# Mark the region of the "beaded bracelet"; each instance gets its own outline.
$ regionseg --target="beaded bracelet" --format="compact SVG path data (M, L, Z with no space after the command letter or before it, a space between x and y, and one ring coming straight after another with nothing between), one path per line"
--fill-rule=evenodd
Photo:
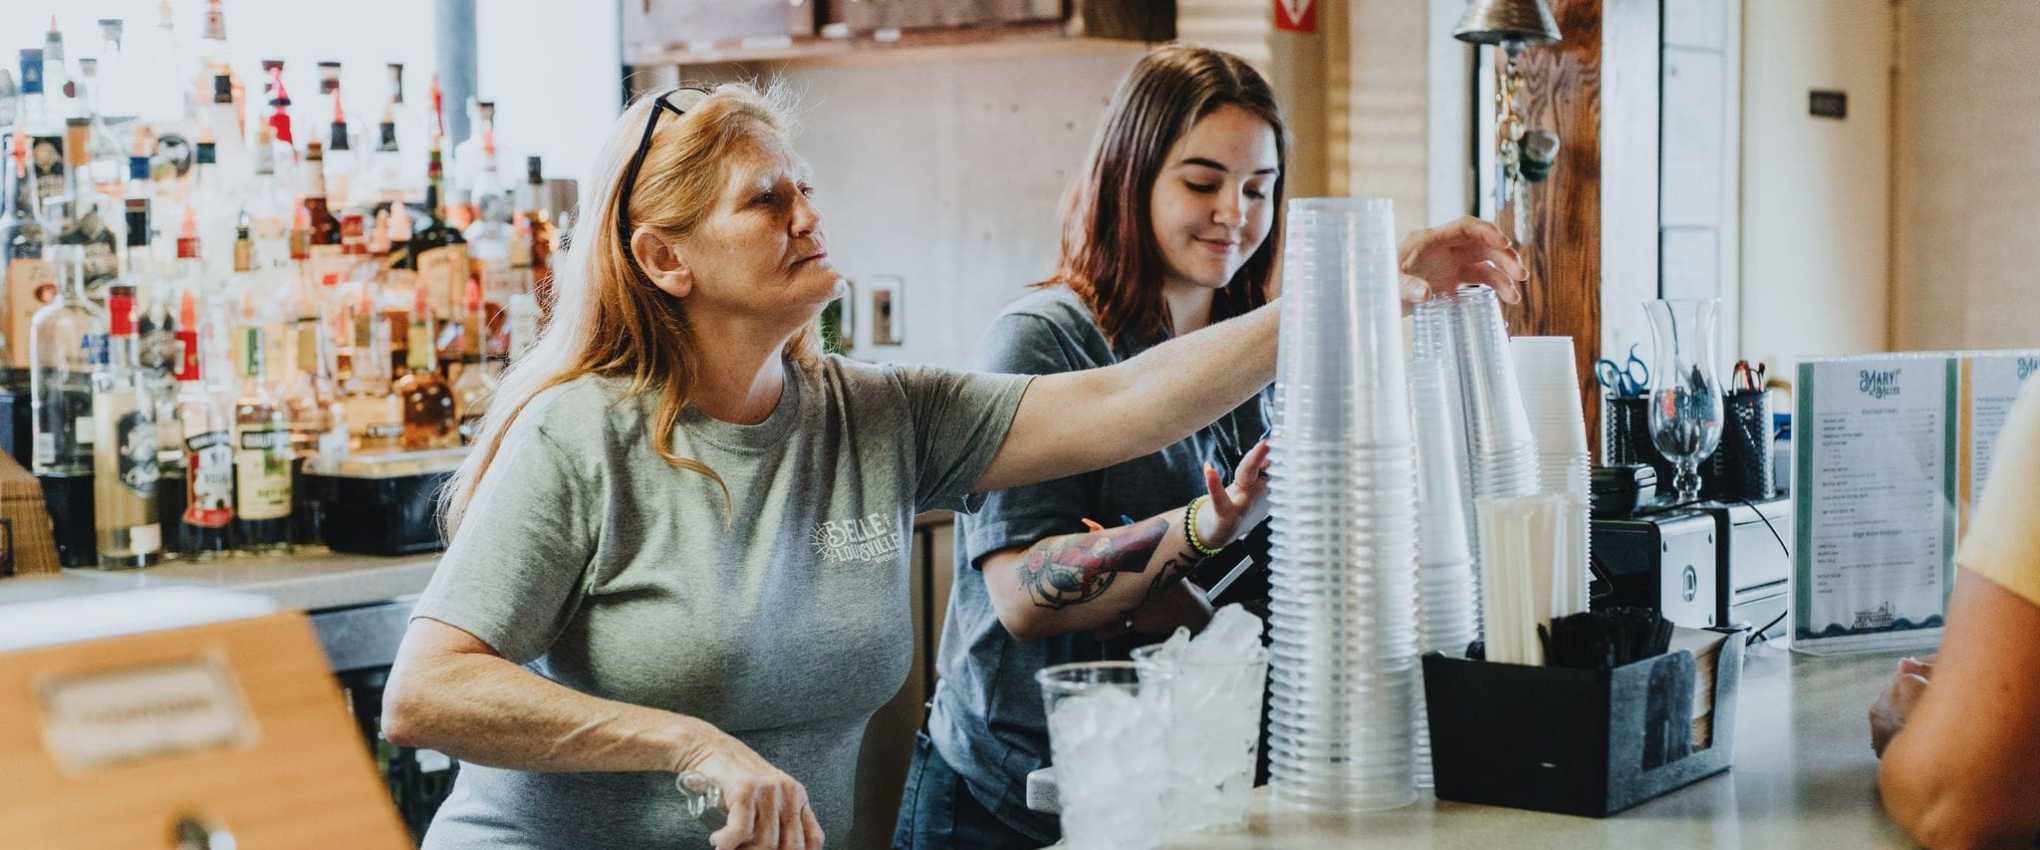
M1205 557L1210 557L1218 554L1223 549L1207 547L1200 538L1196 530L1196 520L1198 511L1202 504L1210 499L1207 495L1201 495L1194 498L1186 510L1184 521L1185 539L1194 551Z

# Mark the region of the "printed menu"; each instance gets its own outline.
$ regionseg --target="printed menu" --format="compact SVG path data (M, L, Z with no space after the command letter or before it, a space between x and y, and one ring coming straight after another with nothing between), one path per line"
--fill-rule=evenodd
M1961 532L1987 481L1996 436L2024 382L2040 369L2040 350L1872 355L1809 359L1800 363L1795 387L1793 499L1795 508L1794 649L1813 653L1860 651L1930 645L1938 640L1955 578L1954 559Z

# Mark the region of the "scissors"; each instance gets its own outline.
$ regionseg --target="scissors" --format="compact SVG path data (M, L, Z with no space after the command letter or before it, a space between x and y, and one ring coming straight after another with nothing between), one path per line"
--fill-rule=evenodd
M1605 358L1598 360L1595 369L1597 379L1601 386L1613 391L1616 397L1638 397L1644 395L1645 389L1650 384L1651 376L1647 364L1635 354L1639 344L1633 343L1625 361L1618 365L1615 361Z

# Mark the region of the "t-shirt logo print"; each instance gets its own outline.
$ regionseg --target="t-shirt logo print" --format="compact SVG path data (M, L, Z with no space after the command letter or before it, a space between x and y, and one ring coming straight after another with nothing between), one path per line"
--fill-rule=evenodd
M843 520L826 520L817 524L810 536L811 546L820 559L830 562L857 562L883 560L897 555L901 549L901 535L895 524L884 513L872 513L864 516Z

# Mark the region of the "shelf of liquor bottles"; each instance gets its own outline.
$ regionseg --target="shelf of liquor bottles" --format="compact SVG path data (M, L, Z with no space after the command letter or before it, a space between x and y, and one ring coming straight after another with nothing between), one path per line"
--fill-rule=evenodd
M0 74L0 126L0 245L5 245L3 408L8 452L38 476L66 566L140 567L168 558L272 553L307 544L388 555L437 548L431 513L433 490L463 455L506 363L533 344L545 318L549 261L564 219L534 157L514 174L497 161L492 104L470 102L471 138L450 142L436 80L423 103L405 103L402 65L386 67L390 86L371 122L348 122L338 63L320 63L317 92L295 100L286 89L283 62L264 62L260 80L245 80L227 60L223 12L211 0L195 56L161 97L111 96L93 60L68 61L56 23L39 46L19 50L15 75ZM99 56L119 54L118 22Z

